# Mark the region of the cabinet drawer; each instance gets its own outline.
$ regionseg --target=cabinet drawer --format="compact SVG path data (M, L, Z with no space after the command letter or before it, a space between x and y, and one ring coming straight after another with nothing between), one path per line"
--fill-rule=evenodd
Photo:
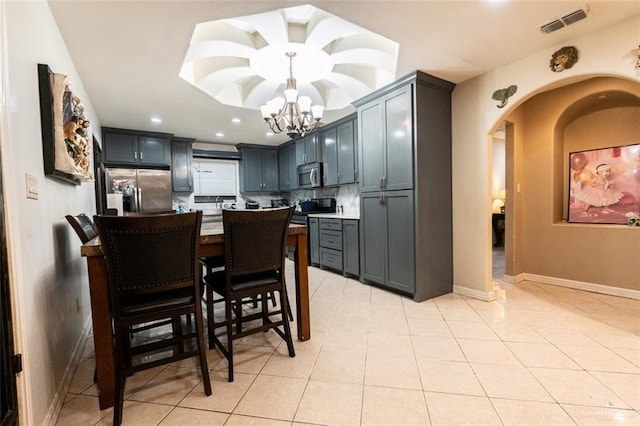
M343 265L342 253L343 252L327 248L321 247L320 250L320 265L324 267L328 267L336 269L342 271Z
M331 248L340 251L342 250L342 231L332 231L324 229L320 229L320 247Z
M319 224L320 229L325 229L341 231L342 229L342 220L340 219L325 218L321 218L320 217Z

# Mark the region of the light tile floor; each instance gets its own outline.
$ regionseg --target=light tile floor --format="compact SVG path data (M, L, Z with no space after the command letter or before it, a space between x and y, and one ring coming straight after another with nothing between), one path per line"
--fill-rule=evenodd
M338 425L466 424L509 425L593 425L640 424L640 301L527 282L516 285L496 282L497 300L488 303L451 294L420 303L317 268L309 268L310 283L312 339L306 342L295 341L296 358L289 358L283 343L272 331L247 337L237 344L235 382L227 383L226 364L216 350L208 353L214 395L205 397L195 359L139 373L127 380L124 419L126 425L292 425L303 424ZM90 335L58 419L57 425L111 425L112 409L100 411L92 379L95 362Z

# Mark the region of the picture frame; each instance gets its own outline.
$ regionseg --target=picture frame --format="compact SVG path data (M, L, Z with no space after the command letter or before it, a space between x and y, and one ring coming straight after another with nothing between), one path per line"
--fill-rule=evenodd
M38 64L38 75L44 172L46 176L71 184L78 185L85 181L92 181L93 177L89 169L89 160L93 143L89 127L89 122L84 115L84 109L78 97L71 93L67 76L53 73L47 64Z
M640 214L640 144L627 145L571 152L569 154L569 173L568 222L573 223L604 224L628 224L630 219L636 217Z

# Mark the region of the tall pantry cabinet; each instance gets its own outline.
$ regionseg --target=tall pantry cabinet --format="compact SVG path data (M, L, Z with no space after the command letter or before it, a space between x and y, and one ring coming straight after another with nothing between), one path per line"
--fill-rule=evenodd
M417 71L352 103L358 110L358 139L359 161L361 275L362 279L411 296L417 301L424 300L451 292L453 285L452 250L451 163L451 94L455 84Z

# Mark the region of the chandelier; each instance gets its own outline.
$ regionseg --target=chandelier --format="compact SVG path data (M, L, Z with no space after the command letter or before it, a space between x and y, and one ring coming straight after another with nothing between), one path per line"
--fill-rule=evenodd
M280 133L286 130L287 135L292 138L299 134L302 137L313 130L320 125L320 121L323 115L324 107L320 105L311 106L311 98L307 96L298 96L298 91L296 87L296 80L293 76L292 65L292 61L296 54L295 52L287 52L285 53L289 60L289 72L290 76L287 80L287 87L284 93L284 98L280 97L276 97L260 107L262 117L274 133Z

